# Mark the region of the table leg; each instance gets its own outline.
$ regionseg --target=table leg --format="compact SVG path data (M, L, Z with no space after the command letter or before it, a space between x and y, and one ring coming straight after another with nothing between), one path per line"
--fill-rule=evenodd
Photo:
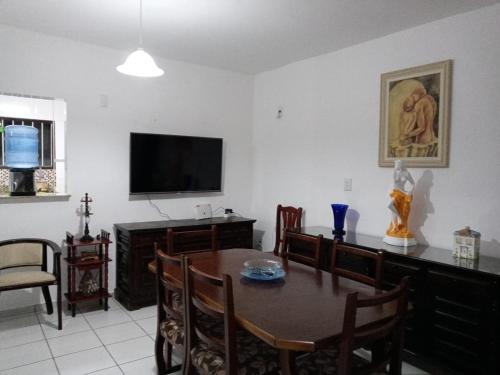
M284 375L292 375L296 374L295 358L296 360L295 352L287 350L282 349L279 351L280 359L280 366L281 374Z

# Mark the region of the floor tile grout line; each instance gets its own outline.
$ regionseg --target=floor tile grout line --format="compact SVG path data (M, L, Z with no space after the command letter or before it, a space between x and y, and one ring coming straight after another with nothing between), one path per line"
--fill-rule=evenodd
M135 324L144 331L147 336L151 335L150 334L150 333L147 332L146 329L145 329L138 323L136 322L138 321L134 321Z
M35 314L40 326L40 328L42 331L43 336L46 342L46 344L48 348L51 355L51 358L56 368L57 373L60 374L60 371L57 364L55 360L54 353L53 353L49 343L46 335L39 318L38 314L35 313ZM33 309L36 310L36 307Z
M89 327L88 329L84 329L76 331L69 333L59 335L52 337L47 337L47 341L49 340L56 339L69 336L75 334L77 334L87 332L91 330ZM43 328L42 329L43 331Z
M135 337L134 337L118 341L106 344L102 343L106 346L114 345L117 344L126 342L137 339L150 336L147 334L144 335ZM97 332L96 333L97 335Z
M107 370L117 368L123 375L123 373L119 366L110 366L112 367L108 367L101 369L86 373L83 375L89 375L94 374L98 372Z
M83 349L82 349L72 352L70 352L55 356L54 359L54 360L65 356L79 353L83 351L91 350L93 349L97 349L101 347L103 345L98 345L96 346L91 347Z
M56 358L62 358L71 355L82 353L92 350L98 349L102 347L101 346L97 346L99 347L90 348L82 350L78 352L70 353L54 358L54 363ZM85 375L94 373L112 368L117 367L119 368L119 364L118 366L112 357L113 356L110 356L115 364L114 366L107 367L83 374ZM56 363L56 367L57 367L57 363Z
M49 337L45 335L45 332L43 328L43 324L49 325L54 324L54 326L57 326L57 322L45 322L41 323L40 321L40 325L42 326L42 330L47 340L54 339L61 337L65 337L74 334L85 332L91 329L89 324L89 328L87 328L80 330L68 333L61 334L53 337ZM64 332L64 328L60 331ZM86 320L84 322L88 324Z
M30 363L5 369L0 370L0 373L6 371L14 370L20 368L24 367L29 366L43 362L51 360L55 362L54 359L55 358L47 358L49 359L45 359ZM59 374L59 372L56 365L56 370L57 370Z
M92 332L96 335L98 339L101 343L104 349L108 354L112 360L116 365L123 374L123 372L119 366L119 365L111 353L101 339L97 333L94 328L90 323L85 315L86 314L82 314L87 323L91 328Z
M150 355L136 359L130 361L124 362L119 365L120 366L136 362L141 361L148 358L154 357L154 353L153 355Z
M46 337L45 333L41 327L41 329L46 341L52 356L53 357L55 363L55 359L58 358L68 355L78 353L78 351L76 352L66 353L61 355L55 356L50 346L49 339L49 338ZM58 336L51 338L50 339L57 339L61 337L67 337L71 335L74 335L91 331L91 329L88 329L90 330L75 332L66 335ZM100 346L95 346L97 347L87 348L83 350L88 350L97 348ZM101 344L103 343L99 340ZM93 333L97 336L97 334ZM56 362L56 366L57 368L57 364ZM90 323L89 326L90 328Z
M148 332L138 323L138 320L148 319L155 316L148 317L139 319L135 319L122 305L120 305L118 301L114 301L116 302L119 309L121 310L128 316L132 319L131 321L142 330L145 334L145 336L140 336L143 337L150 337ZM138 361L140 361L146 358L152 357L155 355L154 354L151 356L146 356L146 357L127 362L121 363L123 364L118 365L118 367L122 373L124 373L121 367L121 365L132 363ZM130 341L138 338L132 338L132 339L121 341L122 343L128 341Z
M55 322L42 321L40 315L44 313L43 310L37 311L37 305L33 306L33 311L13 318L22 318L32 314L34 314L35 320L42 332L43 339L34 341L27 343L12 346L5 349L43 341L47 344L51 357L49 358L17 366L3 370L8 370L28 366L33 364L50 360L54 362L58 374L62 374L61 373L55 359L82 352L102 347L100 346L85 349L78 352L68 353L59 356L55 356L49 344L49 339L56 339L60 337L66 337L75 334L91 331L96 335L103 348L104 348L115 364L115 366L94 371L92 373L115 367L117 367L123 375L123 371L120 366L126 364L140 361L153 356L154 355L147 356L119 364L114 358L108 350L107 345L111 345L125 342L145 337L154 341L146 330L137 321L154 318L154 316L135 318L125 310L117 301L115 311L119 310L125 313L130 319L129 321L121 322L112 324L97 328L94 328L90 323L85 314L95 312L91 311L85 313L78 311L90 328L83 331L74 332L54 337L48 338L45 331L43 329L42 324L51 324ZM144 335L108 344L104 344L96 332L97 329L106 328L123 324L131 323L132 321L144 334ZM4 321L11 320L9 319L5 319ZM99 313L99 310L94 311ZM69 315L67 319L71 318Z
M130 322L132 322L132 320L128 321L119 322L110 324L108 325L97 327L93 327L90 322L86 319L86 320L89 324L93 330L102 329L102 328L106 328Z
M32 341L20 344L9 346L4 348L0 348L0 351L18 347L25 345L31 344L39 342L46 341L46 339L44 338L40 338L42 339L39 339Z
M132 315L126 310L124 306L123 306L117 301L115 301L120 310L122 310L125 314L131 318L133 323L141 329L145 334L146 335L141 337L149 337L149 333L138 323L138 320L147 319L150 317L146 318L136 319L135 319L133 315ZM121 367L121 365L131 363L142 360L146 358L147 358L151 357L149 356L143 358L137 359L133 361L126 362L120 365L117 366L124 375L124 372ZM124 342L128 341L132 340L132 339L128 340L121 341ZM153 316L155 315L151 316L151 317L155 317Z
M5 348L3 349L8 349L39 342L45 342L49 350L50 356L50 358L48 358L33 362L22 364L24 365L17 366L7 369L2 370L2 371L9 370L26 366L49 360L51 360L55 362L54 359L53 354L49 345L48 344L47 340L39 319L36 313L34 312L33 311L36 320L42 333L43 339L29 342L23 344L15 345ZM35 307L32 308L35 310Z

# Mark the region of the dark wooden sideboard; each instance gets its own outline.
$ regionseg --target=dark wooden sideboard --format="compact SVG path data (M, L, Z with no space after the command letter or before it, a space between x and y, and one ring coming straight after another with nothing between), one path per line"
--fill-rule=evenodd
M406 249L388 245L378 237L352 233L347 233L343 238L344 243L374 251L381 249L385 251L384 274L384 286L388 289L397 285L402 277L407 275L412 276L411 293L413 308L405 330L405 360L433 374L500 374L500 259L486 256L482 256L475 261L455 258L450 250L421 245ZM323 227L306 227L299 231L315 237L321 233L324 237L321 256L321 268L329 271L333 238L331 228ZM369 265L360 259L343 257L340 261L352 268L368 274L373 272Z
M192 219L114 224L116 243L116 287L114 293L115 298L129 310L133 310L156 303L156 286L154 277L148 270L147 266L154 258L154 243L157 242L161 247L166 245L166 232L169 227L177 231L207 229L212 225L216 225L218 229L218 240L220 249L239 248L253 248L253 225L256 220L238 217L223 218L218 216L210 219L198 220ZM203 247L203 244L187 243L181 245L181 252Z

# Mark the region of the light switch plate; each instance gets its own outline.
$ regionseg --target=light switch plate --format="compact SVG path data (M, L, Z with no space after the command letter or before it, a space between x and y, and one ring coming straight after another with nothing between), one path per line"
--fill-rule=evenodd
M344 191L352 191L352 178L345 178L344 181Z

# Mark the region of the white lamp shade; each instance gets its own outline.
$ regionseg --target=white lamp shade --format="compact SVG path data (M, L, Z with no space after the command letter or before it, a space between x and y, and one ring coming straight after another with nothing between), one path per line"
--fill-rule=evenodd
M152 57L146 52L141 48L139 48L128 56L124 64L117 66L117 70L121 73L128 75L140 77L157 77L163 75L164 71L158 67Z

